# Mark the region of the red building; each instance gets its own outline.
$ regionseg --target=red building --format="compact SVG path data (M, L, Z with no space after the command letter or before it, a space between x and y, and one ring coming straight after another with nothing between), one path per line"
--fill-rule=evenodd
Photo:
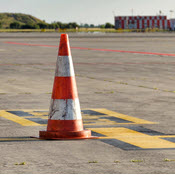
M165 29L169 29L170 27L170 20L167 19L167 16L116 16L115 19L115 28L118 29L139 29L154 28Z

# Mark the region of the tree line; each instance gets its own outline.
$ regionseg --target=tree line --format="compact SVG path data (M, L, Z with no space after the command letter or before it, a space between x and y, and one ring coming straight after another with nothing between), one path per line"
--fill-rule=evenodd
M15 29L68 29L85 28L114 28L114 25L109 23L107 23L100 25L95 26L94 24L82 24L78 25L76 22L64 23L58 22L54 22L50 24L46 23L32 23L22 24L18 22L14 22L10 23L9 27L6 28ZM1 22L0 23L0 28L4 27L3 26Z

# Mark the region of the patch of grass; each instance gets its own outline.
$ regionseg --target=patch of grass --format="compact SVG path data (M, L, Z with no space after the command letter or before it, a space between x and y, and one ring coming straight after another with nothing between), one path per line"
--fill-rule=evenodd
M108 92L108 94L113 94L114 92L115 91L112 91Z
M104 92L94 92L97 94L102 94Z
M4 95L8 93L0 93L0 95Z
M175 91L167 90L163 90L164 92L168 92L175 93Z
M46 92L46 94L53 94L50 92Z
M93 77L87 77L90 79L96 79Z
M168 162L173 161L175 161L175 159L166 159L168 158L164 159L164 161Z
M16 79L8 79L7 82L12 82L16 81Z
M20 162L22 163L15 163L15 165L26 165L26 163L24 162Z
M168 92L170 90L165 90L165 89L162 91Z
M116 160L115 159L114 163L120 163L120 161Z
M96 161L90 161L87 163L98 163L98 161L94 160Z
M143 162L143 160L131 160L131 162L138 163Z
M120 81L116 83L121 84L128 85L128 83L122 82L120 82Z
M148 88L146 86L140 85L137 87Z
M172 92L169 90L162 90L165 92Z

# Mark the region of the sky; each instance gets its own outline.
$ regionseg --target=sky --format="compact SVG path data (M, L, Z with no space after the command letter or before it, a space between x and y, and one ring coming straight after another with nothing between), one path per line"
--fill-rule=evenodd
M103 24L107 22L114 23L114 16L120 16L131 15L133 11L133 15L154 15L158 14L161 9L163 14L168 16L168 18L172 17L175 18L175 5L175 0L0 0L0 13L4 12L23 13L32 15L36 17L49 23L56 21L58 21L66 23L71 22L77 22L78 24L85 23L98 25L99 24ZM171 10L174 11L170 13Z

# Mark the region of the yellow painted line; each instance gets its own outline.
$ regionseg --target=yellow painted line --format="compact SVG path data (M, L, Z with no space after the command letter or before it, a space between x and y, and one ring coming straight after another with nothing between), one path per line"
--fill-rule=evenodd
M157 124L156 122L146 121L148 120L141 119L134 117L133 117L119 113L105 109L93 109L93 111L94 111L106 114L106 115L115 117L129 121L133 122L137 124ZM130 124L132 124L131 122Z
M0 117L2 117L17 123L22 125L25 126L42 126L39 124L26 119L13 114L9 113L4 110L1 110L0 113Z
M98 125L96 126L105 125L109 125L113 126L116 125L120 124L118 125L139 124L155 124L155 122L152 122L137 118L129 116L112 111L105 109L93 109L90 108L82 110L91 110L95 112L99 112L103 114L103 115L91 115L87 114L83 115L82 116L83 119L87 119L88 120L83 123L87 126L94 125L92 126ZM30 121L26 119L28 122L24 121L22 123L22 120L25 120L25 118L37 118L48 119L48 116L42 116L48 114L48 112L41 112L43 111L47 111L47 109L16 109L11 111L22 111L27 112L30 114L35 115L33 116L24 116L20 117L14 114L9 113L3 110L6 115L4 117L2 114L2 117L7 118L9 118L8 119L21 124L24 126L40 126L42 125L35 122ZM106 117L110 116L126 120L126 123L117 123L117 121L113 121L106 119L100 119L101 116L104 117ZM12 120L14 119L14 116L19 119ZM134 122L132 123L127 123L127 121ZM91 119L97 119L93 121ZM90 123L90 122L94 122L95 123ZM17 121L21 121L21 122L17 122ZM33 111L38 111L36 112ZM6 114L8 113L8 115Z
M175 135L161 135L156 137L164 138L168 138L175 137Z
M157 137L152 136L141 133L127 128L120 127L118 128L87 128L95 132L105 135L107 137L100 137L100 139L115 139L131 144L144 149L157 148L175 148L175 143L161 139Z

